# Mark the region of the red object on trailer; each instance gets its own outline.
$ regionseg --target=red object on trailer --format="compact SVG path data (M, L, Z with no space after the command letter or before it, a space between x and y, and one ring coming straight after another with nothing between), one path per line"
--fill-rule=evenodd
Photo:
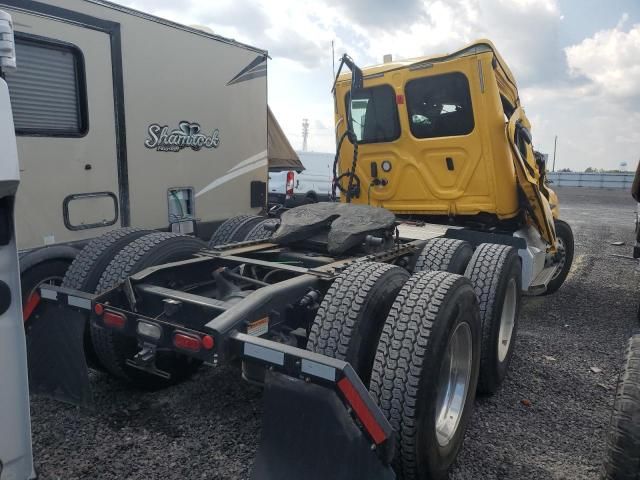
M294 191L294 185L295 175L294 171L291 170L287 172L285 191L286 189L286 199L290 199L293 197Z

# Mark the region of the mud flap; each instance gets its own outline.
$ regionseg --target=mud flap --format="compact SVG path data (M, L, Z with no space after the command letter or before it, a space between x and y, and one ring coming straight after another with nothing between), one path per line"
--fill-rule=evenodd
M73 298L72 302L90 307L90 300L81 297L66 295L65 290L54 287L42 287L41 292L42 300L30 318L26 331L30 393L45 395L61 401L83 406L90 406L92 398L89 381L87 364L85 359L83 341L84 329L87 324L89 312L85 309L69 307L69 299Z
M243 359L243 371L248 382L264 378L264 411L260 446L252 471L251 480L351 480L356 479L379 480L392 480L396 478L390 465L395 453L395 432L359 377L349 363L285 344L237 332L229 334L230 352Z
M380 480L391 480L396 478L389 465L385 465L375 450L372 443L357 425L343 402L334 391L328 388L278 373L267 372L265 380L263 425L259 450L252 471L251 480L292 480L296 479L315 480L350 480L357 479Z

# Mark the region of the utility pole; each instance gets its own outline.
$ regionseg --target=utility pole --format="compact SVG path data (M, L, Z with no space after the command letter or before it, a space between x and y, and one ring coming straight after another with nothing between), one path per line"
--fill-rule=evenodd
M331 43L332 59L332 70L333 74L332 79L335 78L335 53L334 46L334 42L332 39Z
M303 138L302 151L306 152L308 147L309 124L309 119L305 118L302 121L302 136Z
M557 141L558 137L556 134L554 141L554 149L553 160L553 164L552 171L555 172L556 157Z

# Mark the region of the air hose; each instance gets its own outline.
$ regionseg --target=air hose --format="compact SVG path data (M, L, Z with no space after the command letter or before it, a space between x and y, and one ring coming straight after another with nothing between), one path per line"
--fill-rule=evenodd
M361 182L355 171L358 157L358 144L356 134L348 128L339 139L333 165L333 173L334 181L332 187L332 197L334 201L336 198L336 186L340 192L346 195L345 199L346 203L350 203L353 195L359 196ZM340 155L341 147L346 137L353 145L353 158L352 165L350 170L338 176L337 173L337 167ZM342 180L346 177L348 177L348 185L346 189L342 186Z

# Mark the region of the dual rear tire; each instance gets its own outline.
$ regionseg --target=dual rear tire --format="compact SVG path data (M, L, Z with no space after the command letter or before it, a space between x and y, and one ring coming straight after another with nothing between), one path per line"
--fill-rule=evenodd
M400 447L393 464L400 478L443 478L458 453L473 407L479 367L481 334L478 304L471 283L465 277L445 272L419 272L410 277L406 271L396 266L363 261L351 266L339 276L325 296L311 328L307 349L350 362L398 434Z
M246 215L241 215L230 218L222 223L213 234L209 242L209 249L219 245L223 245L231 243L252 240L259 240L269 238L273 232L269 227L275 223L275 219L262 216Z
M112 288L127 277L150 266L186 259L207 245L203 242L195 238L172 233L156 232L142 229L126 228L112 231L89 242L75 259L67 271L62 286L90 293L100 293ZM160 388L188 378L198 368L198 363L182 356L166 352L159 352L157 356L157 367L171 374L169 380L134 368L127 364L127 360L133 357L139 351L136 338L127 337L115 331L90 324L85 329L84 339L85 355L89 366L106 371L115 376L142 388Z
M95 324L91 324L91 339L97 357L101 364L113 375L137 386L145 388L160 388L177 383L190 377L199 367L200 363L191 358L172 352L156 351L155 367L169 374L169 378L165 378L134 368L127 363L139 350L137 339ZM151 266L183 260L190 258L207 245L199 239L179 234L163 232L154 232L135 239L118 252L105 269L96 288L97 293L106 291L116 286L128 277ZM180 289L179 280L172 288Z
M490 394L495 393L506 377L513 354L518 323L522 287L521 282L521 262L515 248L505 245L485 243L479 245L474 251L469 243L461 240L445 238L437 238L428 241L416 260L415 271L445 271L453 273L462 274L469 279L479 300L482 339L480 375L478 389L480 393Z

